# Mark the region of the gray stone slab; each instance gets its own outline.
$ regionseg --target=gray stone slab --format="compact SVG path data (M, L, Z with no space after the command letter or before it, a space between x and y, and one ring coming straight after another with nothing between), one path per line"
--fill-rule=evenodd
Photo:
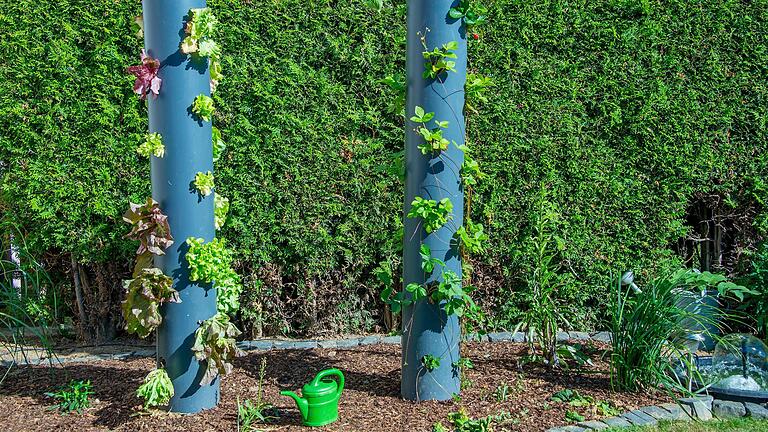
M360 339L358 338L352 338L350 339L345 339L337 340L337 348L351 348L356 347L360 345Z
M250 341L250 349L255 350L267 351L273 349L274 347L274 341L270 340L257 340L255 341Z
M585 428L589 430L602 430L611 427L604 423L600 421L592 420L591 421L587 421L578 423L577 426Z
M586 341L591 339L590 334L585 332L572 331L568 332L570 340Z
M690 407L692 415L700 420L705 421L711 420L713 417L711 411L713 398L710 396L701 396L703 397L683 398L678 401L683 405Z
M382 339L381 336L377 336L373 335L375 336L366 336L359 339L359 345L371 345L380 344Z
M628 412L621 416L627 419L634 424L638 426L647 426L654 425L658 423L657 419L649 415L641 410L635 410Z
M313 349L318 348L318 342L316 341L294 341L287 346L287 349L303 349L301 350L309 349Z
M640 409L645 413L649 415L657 420L676 420L676 415L674 415L668 411L657 406L648 406Z
M522 332L496 332L494 333L489 333L487 336L489 341L494 342L524 342L525 338Z
M748 402L744 403L747 414L749 416L756 419L768 419L768 409L762 405L757 404Z
M132 355L139 357L149 357L156 356L156 350L154 349L143 349L141 350L137 350L132 353Z
M382 338L382 343L385 344L399 345L401 342L402 337L398 335L394 335L396 336L389 336Z
M557 340L560 341L568 341L570 338L570 336L568 332L560 331L557 334Z
M571 425L567 425L569 426L563 426L555 428L549 429L549 432L585 432L589 430L582 427Z
M319 348L328 349L332 349L337 348L337 341L335 340L320 340L322 341L318 341L318 346Z
M601 331L603 332L598 332L591 335L591 339L597 341L607 343L611 343L611 333L606 331Z
M682 404L692 406L695 401L698 401L704 404L707 408L711 410L714 399L712 396L697 396L695 397L687 398L683 398L678 401Z
M738 418L746 416L747 414L746 408L743 403L723 400L713 400L712 412L714 416L721 418Z
M611 417L600 420L611 427L620 428L631 427L633 424L626 419L621 417Z
M669 412L673 416L675 420L680 420L684 421L691 420L693 416L691 407L686 405L681 405L674 403L666 403L659 406Z

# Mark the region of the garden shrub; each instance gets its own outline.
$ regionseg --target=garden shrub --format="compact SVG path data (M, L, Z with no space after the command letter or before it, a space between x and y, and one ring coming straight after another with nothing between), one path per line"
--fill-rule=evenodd
M719 197L718 206L749 223L735 237L735 245L747 247L768 233L768 215L764 206L768 189L768 83L766 79L768 7L764 1L667 1L602 0L597 2L486 0L489 18L470 42L470 71L490 75L495 85L468 121L468 138L487 177L475 188L473 221L483 224L491 239L486 254L473 262L473 283L495 326L514 327L527 300L526 282L534 253L523 239L532 235L531 216L543 184L558 218L553 231L563 242L558 265L568 283L557 289L557 300L574 306L569 322L580 329L598 326L607 309L611 276L631 267L645 281L668 263L679 263L674 244L690 232L686 212L702 195ZM405 70L405 1L385 1L381 11L365 7L364 0L251 2L240 0L211 0L226 77L215 96L215 122L229 148L215 164L217 191L231 200L228 222L219 233L233 246L244 287L241 318L251 332L306 334L370 331L381 325L383 307L374 270L381 261L400 254L403 190L395 163L404 143L403 119L390 108L399 97L381 81ZM3 216L25 228L28 244L41 256L71 255L101 284L95 297L116 307L136 244L122 239L129 229L120 220L128 201L144 200L150 191L149 164L135 153L148 132L144 103L136 98L124 65L133 64L143 48L133 18L141 12L140 2L120 0L0 0L0 160Z

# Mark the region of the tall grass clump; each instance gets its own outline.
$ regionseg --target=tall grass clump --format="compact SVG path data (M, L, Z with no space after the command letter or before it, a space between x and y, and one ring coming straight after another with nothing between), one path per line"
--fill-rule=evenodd
M639 292L635 292L630 286L624 287L618 282L616 290L617 297L612 322L611 384L615 389L633 391L662 387L668 389L680 391L690 391L690 387L677 380L674 369L683 365L689 376L696 375L692 352L696 349L699 340L706 336L715 337L721 329L723 315L719 308L700 304L695 307L690 307L692 297L699 294L697 290L715 280L710 273L701 274L690 270L678 270L671 275L655 279Z
M13 225L0 223L0 233L6 234L0 243L2 254L0 261L0 353L5 361L0 380L0 385L17 362L31 362L31 353L40 358L43 353L50 362L53 358L51 325L58 321L59 299L52 280L43 265L29 253L25 243L23 234ZM13 249L15 258L10 254Z

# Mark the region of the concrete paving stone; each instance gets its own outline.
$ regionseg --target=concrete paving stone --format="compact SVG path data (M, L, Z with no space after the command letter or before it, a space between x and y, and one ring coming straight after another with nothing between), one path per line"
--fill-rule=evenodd
M371 345L380 344L382 339L382 337L381 336L377 336L373 335L375 336L366 336L359 339L359 345Z
M710 396L701 396L703 397L683 398L678 401L683 405L690 407L692 415L700 420L705 421L713 419L712 412L711 413L713 398Z
M360 338L353 338L349 339L345 339L337 340L337 348L351 348L356 347L360 345Z
M320 340L322 341L318 341L318 346L319 348L328 349L332 349L337 348L337 340Z
M744 403L747 414L749 416L756 419L768 419L768 408L762 405L748 402Z
M611 427L601 421L591 420L592 421L581 422L577 424L577 426L585 428L589 430L602 430Z
M571 331L572 332L568 332L569 336L570 339L575 340L582 341L586 341L591 339L590 334L585 332Z
M318 342L316 341L295 341L290 344L289 344L287 348L290 349L314 349L318 347Z
M621 417L611 417L600 420L611 427L620 428L631 427L633 424L626 419Z
M650 425L654 425L658 423L658 420L654 417L645 412L641 409L637 409L630 412L632 414L633 414L642 419Z
M569 426L563 426L549 429L547 432L584 432L589 430L582 427L571 425L567 425Z
M647 414L639 415L637 411L632 411L620 415L631 423L636 426L648 426L656 424L658 422Z
M639 409L652 417L658 420L676 420L676 416L668 411L657 406L649 406Z
M383 344L388 344L399 345L401 342L401 336L397 335L393 336L387 336L381 339Z
M598 332L591 335L591 339L597 341L607 343L611 343L611 333L606 331L601 331L603 332Z
M674 417L675 415L675 420L682 420L684 421L691 420L693 415L691 407L686 405L682 405L674 403L667 403L660 405L660 407L670 412Z

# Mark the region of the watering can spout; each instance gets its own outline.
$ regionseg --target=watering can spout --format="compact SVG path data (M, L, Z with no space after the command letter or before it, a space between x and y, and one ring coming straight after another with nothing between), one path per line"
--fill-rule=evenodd
M307 421L308 415L308 403L307 399L300 398L296 393L289 391L281 391L281 396L286 396L292 398L296 403L301 414L303 420Z

